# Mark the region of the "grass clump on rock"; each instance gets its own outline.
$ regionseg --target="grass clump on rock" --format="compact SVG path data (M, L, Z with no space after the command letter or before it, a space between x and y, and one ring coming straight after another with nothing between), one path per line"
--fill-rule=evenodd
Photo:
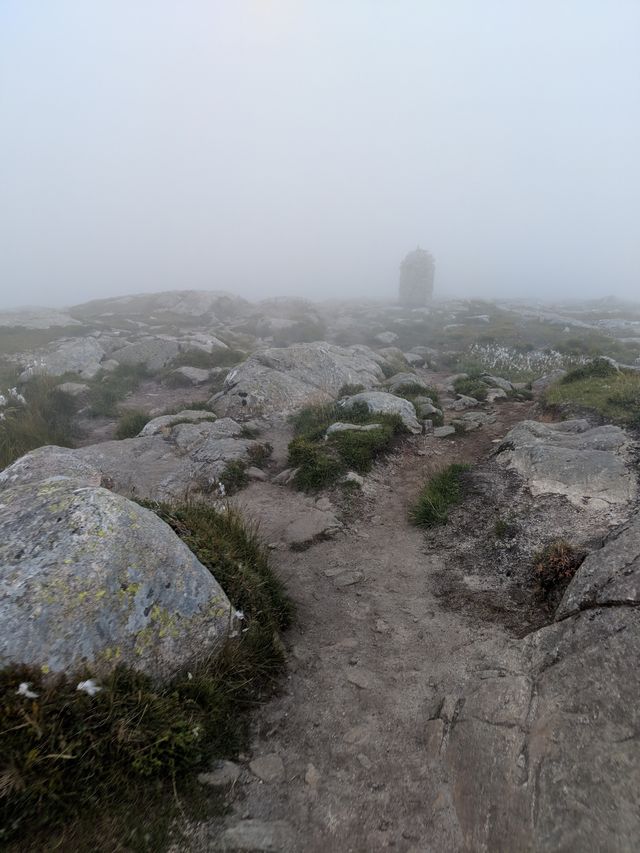
M306 490L317 490L333 484L349 469L362 473L369 471L376 457L390 449L397 437L407 431L399 415L371 413L365 403L343 408L333 403L308 407L302 410L292 418L295 436L289 445L289 465L299 469L293 481L298 488ZM335 422L350 423L360 426L377 425L371 430L347 430L334 432L325 439L327 429Z
M93 675L89 672L47 679L37 667L9 666L0 671L0 846L15 850L44 849L56 842L58 849L162 849L160 839L144 840L150 830L167 833L171 823L193 799L180 797L193 786L196 770L207 765L214 757L232 758L247 743L249 710L271 691L283 667L283 652L278 633L290 624L293 609L254 532L234 511L218 512L203 503L178 506L147 504L176 532L217 579L242 615L241 627L217 657L204 657L167 683L158 684L147 676L119 666L107 678L95 679L99 692L77 688Z
M464 495L463 476L469 469L469 465L456 463L448 466L437 473L427 482L421 491L416 502L410 511L410 519L414 524L424 527L430 527L447 522L449 508L460 503Z
M233 460L228 462L224 470L220 476L219 481L224 488L224 494L229 496L235 494L243 488L249 483L249 476L247 472L247 466L245 462L241 460Z
M586 554L575 548L565 540L559 540L552 543L534 556L534 577L540 594L544 601L554 606L558 604L563 593L585 558Z
M627 426L640 428L640 371L618 370L605 359L600 359L595 367L585 365L568 374L559 382L551 386L544 395L544 402L552 408L564 407L593 410L605 420Z
M144 427L149 422L151 418L149 414L140 410L128 410L121 415L117 425L115 434L117 439L122 439L131 438L137 436Z
M488 386L478 376L470 376L465 378L462 377L455 380L453 384L454 389L458 394L473 398L480 401L487 400Z
M26 453L44 445L72 446L76 432L73 421L77 410L77 401L57 388L55 378L42 376L32 378L24 389L23 394L9 392L6 396L6 405L0 408L0 470L4 468Z

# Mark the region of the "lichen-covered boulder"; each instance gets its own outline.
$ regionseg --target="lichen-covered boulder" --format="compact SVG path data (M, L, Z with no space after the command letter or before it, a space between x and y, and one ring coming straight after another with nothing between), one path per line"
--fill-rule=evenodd
M379 391L366 391L347 397L340 401L339 405L346 410L358 404L365 404L371 414L390 414L399 415L404 425L411 433L418 434L422 432L422 426L416 416L416 410L411 402L403 398L398 397L392 394Z
M232 613L231 604L215 579L171 529L152 512L108 490L64 477L5 488L0 497L0 524L3 534L0 544L0 666L18 662L39 666L46 672L74 672L86 667L96 673L106 672L119 662L156 677L169 677L195 657L215 651L227 638Z
M230 371L226 378L223 392L210 400L217 414L233 416L240 414L289 414L309 404L327 402L335 398L344 384L358 384L368 387L377 385L385 377L373 352L364 346L344 348L323 342L305 344L295 344L285 348L272 348L253 354L240 366Z
M122 365L135 366L140 365L151 371L157 371L162 369L178 355L179 347L177 341L168 339L151 337L131 344L115 351L112 355L113 359Z

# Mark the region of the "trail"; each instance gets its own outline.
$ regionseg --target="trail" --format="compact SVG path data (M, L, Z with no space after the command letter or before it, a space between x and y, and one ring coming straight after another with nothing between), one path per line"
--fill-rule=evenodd
M529 404L505 403L496 408L497 421L460 439L440 440L425 435L408 440L368 476L365 491L343 533L302 552L275 550L274 563L297 607L297 622L286 638L290 668L282 693L257 712L250 758L276 754L285 768L279 780L264 783L253 775L236 790L232 812L222 825L203 825L193 834L192 850L217 849L221 828L242 827L262 845L240 849L351 853L391 849L405 853L459 850L462 843L446 773L438 755L469 673L483 669L483 650L508 640L506 629L476 613L449 609L436 597L434 577L445 566L445 555L427 550L424 534L408 523L407 510L432 470L449 463L485 459L494 439L503 436L512 424L527 417ZM251 487L263 506L269 496L276 514L282 488L261 482Z

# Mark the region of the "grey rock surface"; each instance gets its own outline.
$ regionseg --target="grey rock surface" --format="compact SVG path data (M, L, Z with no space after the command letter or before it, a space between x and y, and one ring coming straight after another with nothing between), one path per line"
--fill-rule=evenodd
M404 399L382 391L365 391L343 399L339 402L339 406L347 410L355 405L364 404L372 414L392 414L399 415L407 429L414 434L422 433L422 427L416 416L416 410L411 402Z
M292 850L295 843L295 835L289 824L285 821L265 821L257 819L248 819L224 830L215 843L214 849L236 853L265 853L273 851L280 853Z
M105 356L105 351L97 340L93 336L62 341L46 351L40 353L33 357L26 366L20 378L24 382L33 376L40 375L60 376L66 373L74 373L86 379L90 379L96 376L100 370L100 363Z
M357 424L340 422L336 422L329 426L326 431L325 437L328 437L338 432L351 431L356 431L365 432L374 430L380 428L381 424Z
M186 409L175 414L167 415L163 415L153 419L146 424L138 435L145 437L160 434L171 429L174 425L187 422L192 423L203 421L215 421L216 417L213 413L207 410L200 410Z
M133 366L142 365L152 372L162 369L178 355L179 347L177 341L160 338L147 338L124 347L112 353L112 358L120 364Z
M627 434L617 426L609 425L593 427L586 420L572 420L552 424L524 421L509 432L498 449L498 459L525 478L533 494L558 494L567 496L571 501L580 503L586 498L606 504L625 504L633 499L637 492L636 478L630 469L628 457L633 444Z
M238 367L230 371L226 379L223 394L211 400L216 412L223 415L285 413L290 413L312 403L326 402L336 398L343 384L359 384L369 387L377 384L385 377L373 354L364 347L344 348L322 342L307 344L295 344L286 348L272 348L254 354Z
M415 374L406 372L402 372L394 375L388 381L387 386L389 391L395 394L402 391L408 387L414 387L418 386L425 393L429 392L431 388L428 383L423 380Z
M177 368L173 372L173 374L186 380L194 385L204 384L210 380L210 371L205 369L187 366Z
M214 578L168 526L153 513L108 490L63 477L9 487L2 492L0 519L3 535L0 545L0 666L15 662L45 667L48 672L75 672L87 666L95 673L108 671L121 662L155 677L168 677L196 656L218 649L227 636L232 606Z

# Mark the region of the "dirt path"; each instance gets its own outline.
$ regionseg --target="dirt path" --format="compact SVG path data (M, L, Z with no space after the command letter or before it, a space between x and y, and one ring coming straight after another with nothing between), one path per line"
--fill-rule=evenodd
M250 772L236 790L232 813L223 826L261 838L260 845L241 849L347 853L391 849L405 853L460 850L461 842L446 775L438 760L446 716L452 717L469 672L483 669L483 649L506 640L505 629L472 613L446 610L435 596L432 574L444 568L442 555L426 552L425 536L407 522L407 510L431 470L454 461L475 461L483 457L514 422L527 418L531 405L508 403L496 408L497 422L456 440L439 440L429 436L411 439L369 476L357 510L341 535L300 552L277 550L273 559L298 608L297 623L287 638L291 668L282 694L258 711L251 758L278 755L285 771L273 760L274 781L261 781ZM191 849L218 849L219 825L199 828ZM279 487L259 483L263 495L271 490L276 513Z

